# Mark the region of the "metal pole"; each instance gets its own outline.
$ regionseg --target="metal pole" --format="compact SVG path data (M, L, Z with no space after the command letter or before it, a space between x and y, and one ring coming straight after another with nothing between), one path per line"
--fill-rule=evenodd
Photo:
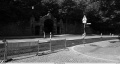
M85 28L85 22L84 25L84 35L86 33Z
M111 37L111 32L110 35Z
M39 39L38 41L37 45L38 43L38 48L36 56L37 55L39 54Z
M66 42L66 38L65 41L65 49L67 49Z
M84 35L83 40L83 44L85 44L85 38L86 34L85 27L85 22L84 25Z
M65 34L67 34L67 18L66 21L65 33L66 32Z
M28 49L30 49L31 45L30 47L30 43L29 41L29 45ZM28 51L29 53L30 56L30 51Z
M102 37L102 32L101 34L101 39Z
M44 39L45 37L45 32L43 32L44 34Z
M51 40L51 36L52 36L50 31L50 38Z
M111 35L114 36L114 34Z
M50 34L50 53L52 51L51 46L51 31Z
M18 44L18 47L17 52L19 58L19 56L18 50L20 49L19 45L19 41L17 44Z
M3 40L5 48L4 55L4 61L2 62L6 62L7 60L7 43L6 39Z

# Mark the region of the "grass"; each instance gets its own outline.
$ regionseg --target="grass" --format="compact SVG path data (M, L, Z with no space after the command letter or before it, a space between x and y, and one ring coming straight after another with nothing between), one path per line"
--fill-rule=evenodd
M35 54L38 50L38 43L36 42L21 42L17 43L8 43L8 52L7 50L8 54L7 52L8 58L10 56L14 57L19 56L23 56L20 54L25 54L29 55L29 54L34 52ZM52 51L60 49L65 48L65 40L64 39L62 40L57 40L51 41L51 49ZM67 40L66 42L66 46L69 47L81 44L83 44L84 39L83 41L83 39L78 39L74 40ZM111 37L107 38L98 38L86 39L85 38L85 43L89 43L101 41L114 39L118 39L115 37ZM46 42L42 43L39 43L39 51L43 51L50 50L50 42ZM1 48L0 46L0 59L3 59L4 54L3 56L4 52L4 46L3 45L5 44L0 44Z

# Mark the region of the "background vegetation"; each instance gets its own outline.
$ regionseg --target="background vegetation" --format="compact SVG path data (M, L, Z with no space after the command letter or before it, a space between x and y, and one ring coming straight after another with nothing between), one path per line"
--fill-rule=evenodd
M120 1L118 0L0 0L0 27L2 27L6 25L11 23L15 23L23 28L29 23L31 17L34 16L36 21L38 21L40 17L46 15L50 10L53 15L53 16L57 18L57 20L63 19L63 20L65 24L67 20L67 23L72 23L72 24L76 22L82 24L82 19L84 14L86 15L89 23L91 23L90 27L91 26L95 31L106 33L110 32L113 33L119 33L120 31L120 17Z

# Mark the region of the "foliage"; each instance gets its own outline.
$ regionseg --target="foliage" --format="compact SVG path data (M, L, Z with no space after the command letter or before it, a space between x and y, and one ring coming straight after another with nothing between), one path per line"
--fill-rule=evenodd
M16 23L21 21L21 24L24 20L24 23L27 23L32 15L33 16L38 20L39 20L39 17L42 16L46 15L50 10L53 15L53 16L57 18L58 20L62 18L65 21L63 22L73 23L75 22L82 23L82 19L84 14L87 16L88 22L92 23L91 27L94 29L98 30L102 29L106 30L107 28L112 29L118 28L120 23L120 0L0 0L0 21L1 19L0 24L2 25L7 23L16 22ZM34 9L31 8L34 7Z

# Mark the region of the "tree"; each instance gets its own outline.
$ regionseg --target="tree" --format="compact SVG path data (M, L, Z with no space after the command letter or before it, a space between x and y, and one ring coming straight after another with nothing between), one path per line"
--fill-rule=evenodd
M61 3L61 7L63 19L67 19L64 21L68 21L68 23L74 22L72 20L76 19L75 18L75 12L76 6L76 2L72 0L65 0Z
M94 28L100 28L97 30L99 30L103 31L104 29L104 32L110 31L114 31L115 27L118 28L114 25L117 25L120 19L119 18L119 9L120 11L119 6L120 8L119 4L120 2L116 0L98 0L100 3L100 7L98 11L97 10L98 14L94 13L95 11L88 15L91 20L93 17L94 17L95 18L96 16L96 19L99 18L99 20L97 20L93 19L92 22L94 23L98 23L93 25L95 26L96 25L97 26L98 24L102 25L97 27ZM94 16L92 17L92 14Z
M50 11L55 18L59 18L59 10L58 12L59 8L59 5L56 0L47 0L46 2L46 0L42 2L44 9L42 10L46 12L47 15L48 11ZM45 14L44 13L44 15L45 15Z

